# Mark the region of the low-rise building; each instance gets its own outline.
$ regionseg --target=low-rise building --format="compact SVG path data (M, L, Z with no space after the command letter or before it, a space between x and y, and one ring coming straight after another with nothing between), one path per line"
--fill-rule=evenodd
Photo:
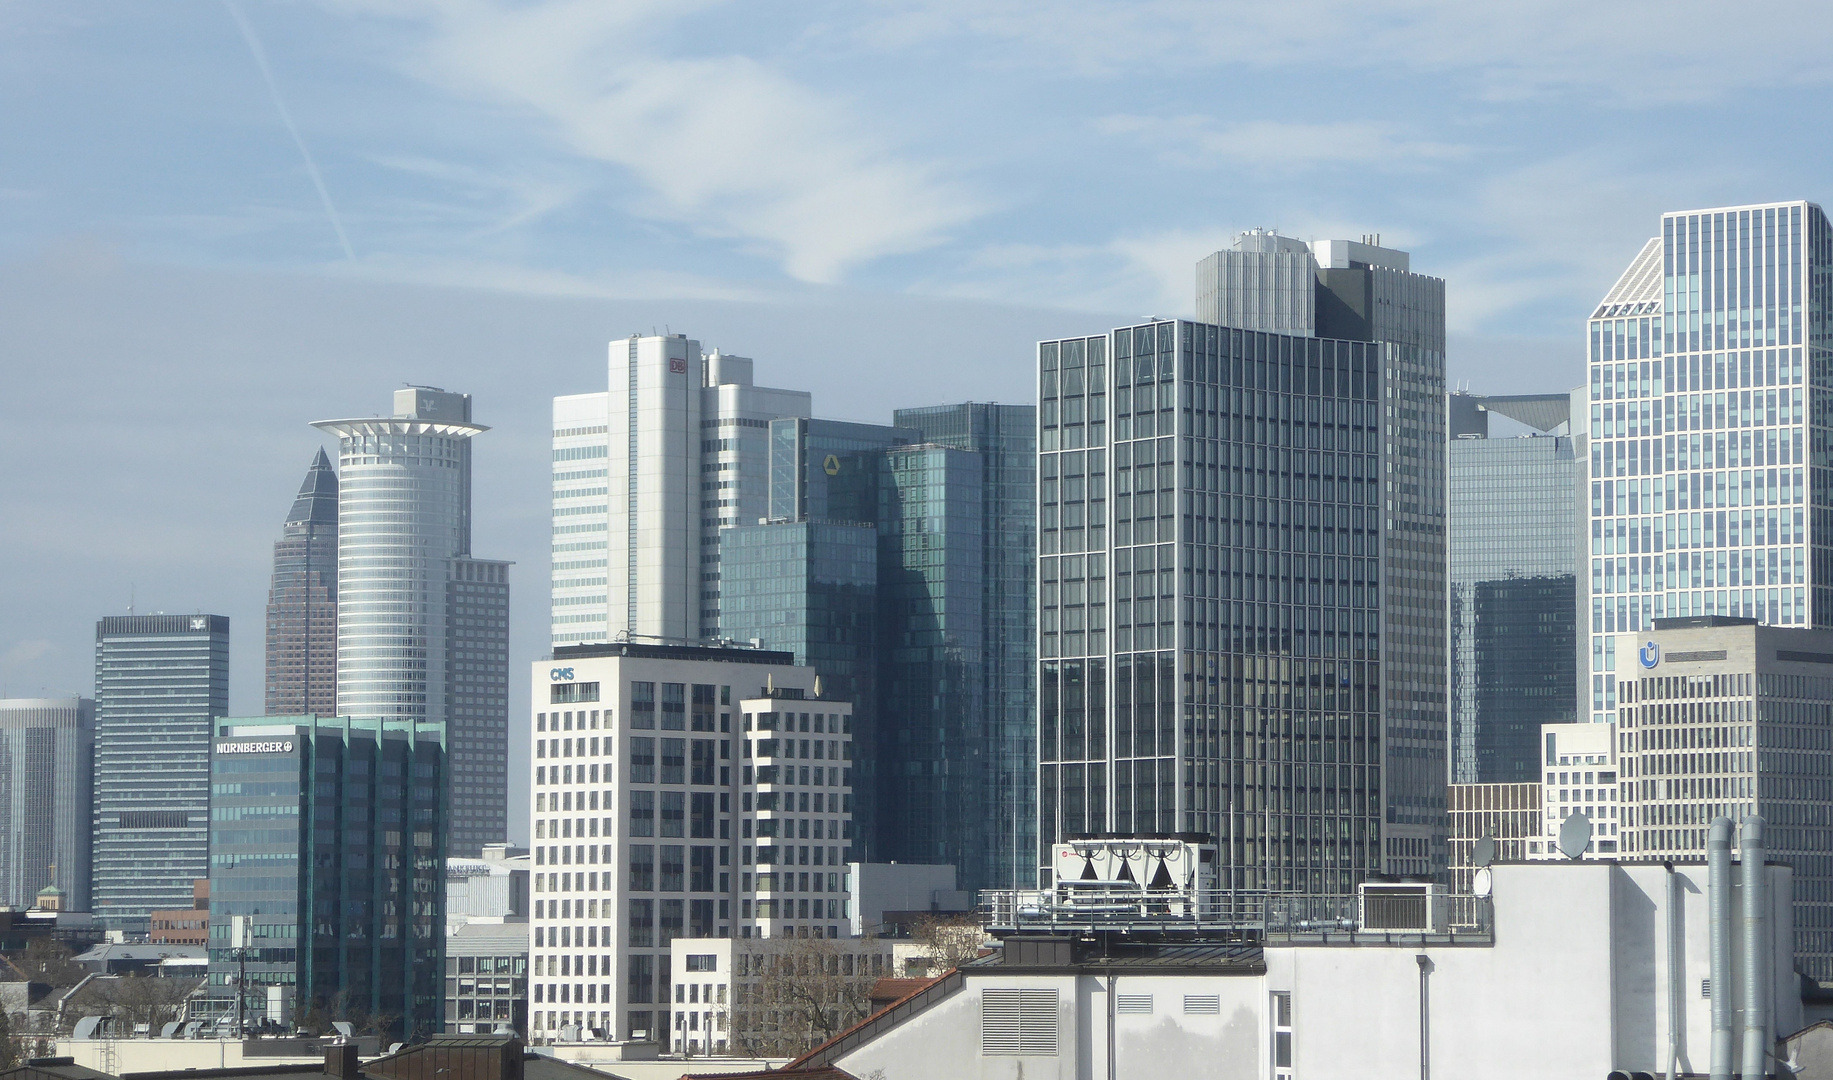
M200 878L193 881L193 905L189 908L152 911L150 918L149 942L153 944L192 944L201 946L207 943L209 914L209 878Z
M1447 897L1431 883L1368 883L1329 917L1283 918L1301 909L1317 916L1326 897L1265 897L1257 904L1223 903L1225 894L1146 886L1126 894L1139 903L1123 913L1125 890L1112 883L1067 899L1062 892L1016 896L1000 926L1003 948L950 973L771 1075L872 1077L893 1080L954 1076L999 1080L1116 1080L1121 1077L1224 1078L1476 1076L1500 1080L1630 1073L1704 1075L1717 1027L1729 1041L1734 1061L1765 1061L1776 1035L1804 1027L1801 982L1795 973L1789 867L1767 863L1746 875L1741 864L1719 878L1700 862L1628 863L1596 860L1497 864L1489 869L1487 897ZM1712 940L1742 934L1746 914L1762 949L1715 961Z
M1544 818L1534 840L1529 841L1529 858L1563 858L1557 840L1567 819L1580 812L1590 820L1593 838L1590 854L1612 856L1623 850L1623 802L1620 787L1615 723L1558 723L1541 726L1542 776L1540 801Z
M1493 844L1488 861L1525 861L1531 849L1538 850L1541 827L1542 786L1537 782L1519 783L1472 783L1447 785L1447 802L1450 825L1448 850L1451 891L1468 894L1477 863L1475 850L1479 841L1487 837Z
M457 927L446 939L445 1032L464 1034L522 1033L527 1027L530 926L525 920L478 921Z
M532 859L527 849L497 843L484 845L479 858L448 857L446 864L445 909L448 934L468 922L481 919L488 921L518 920L526 922L529 915L529 890Z

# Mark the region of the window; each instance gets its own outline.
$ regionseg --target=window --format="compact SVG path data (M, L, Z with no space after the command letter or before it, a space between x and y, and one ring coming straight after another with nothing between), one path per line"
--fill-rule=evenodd
M685 873L685 847L678 845L661 845L660 850L660 891L683 892Z
M665 730L686 730L686 684L663 683L662 690L661 727Z
M684 784L686 779L685 770L686 740L665 738L661 740L661 763L660 782L664 784Z
M713 792L693 792L691 796L691 808L692 812L690 834L693 838L712 838L714 834L714 811L715 801Z
M1271 1024L1272 1042L1270 1055L1273 1080L1293 1080L1292 1025L1292 1004L1290 992L1280 991L1271 994Z
M630 726L634 729L655 729L655 684L651 682L634 682L630 683L630 695L631 699L629 712Z
M685 793L678 791L665 791L661 793L661 835L665 837L684 837ZM634 796L639 793L632 792L634 806Z
M654 845L640 844L631 844L629 848L629 890L634 891L652 891L654 887Z
M711 972L716 971L716 954L688 954L686 958L686 972Z
M551 704L566 704L582 702L595 702L600 700L600 684L597 682L555 683L550 688Z
M632 783L655 783L655 739L648 737L633 737L630 741L630 779Z
M981 1008L982 1056L1030 1055L1055 1057L1058 1053L1058 989L1053 989L988 988L982 991Z
M654 901L633 899L628 901L630 947L650 947L653 943ZM632 1000L649 1001L647 997L635 998L635 985L634 977L631 986Z
M634 837L646 837L655 835L655 809L654 805L655 791L631 791L629 795L630 817L630 835Z

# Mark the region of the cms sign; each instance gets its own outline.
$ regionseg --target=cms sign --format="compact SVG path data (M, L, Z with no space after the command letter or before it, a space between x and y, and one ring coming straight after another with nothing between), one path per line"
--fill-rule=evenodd
M550 682L562 682L573 681L575 677L574 668L570 667L558 667L550 669Z

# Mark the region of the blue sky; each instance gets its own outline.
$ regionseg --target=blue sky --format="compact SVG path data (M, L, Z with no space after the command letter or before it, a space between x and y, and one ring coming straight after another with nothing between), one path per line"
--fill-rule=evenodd
M602 386L605 341L664 326L758 359L761 381L814 390L821 414L882 420L895 405L1028 398L1031 342L1192 309L1192 265L1244 228L1269 225L1304 238L1378 234L1448 283L1452 380L1496 393L1559 390L1578 382L1582 320L1668 209L1825 195L1833 9L1823 4L1348 2L1221 3L962 0L780 4L501 0L0 0L0 543L0 692L87 691L93 618L126 608L225 611L234 620L232 710L260 710L260 620L271 541L319 437L309 420L380 410L401 381L444 385L478 395L477 554L517 560L512 643L518 668L545 647L545 425L549 397Z

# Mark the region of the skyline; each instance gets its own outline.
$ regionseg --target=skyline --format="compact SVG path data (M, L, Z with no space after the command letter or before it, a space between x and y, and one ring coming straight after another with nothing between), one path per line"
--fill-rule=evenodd
M771 25L727 5L439 4L341 0L320 4L204 3L133 10L24 2L0 18L0 84L20 107L1 115L0 350L13 390L0 404L0 446L12 468L1 488L0 693L90 693L89 628L104 614L205 611L232 616L231 714L260 712L263 597L274 530L319 439L306 424L405 382L448 386L478 399L477 547L513 560L512 660L544 652L549 398L596 388L606 342L670 328L769 365L772 384L812 390L817 415L886 424L893 408L967 401L1029 402L1036 341L1191 313L1193 265L1242 229L1265 225L1305 238L1379 233L1447 283L1451 385L1489 393L1558 392L1583 382L1584 320L1667 210L1815 195L1810 177L1824 152L1777 144L1762 124L1731 123L1788 86L1804 92L1829 78L1808 46L1833 13L1786 4L1800 33L1778 41L1756 20L1704 31L1705 4L1594 10L1550 3L1499 26L1453 4L1393 17L1323 2L1285 10L1215 10L1173 2L1026 21L1015 5L810 6L810 19ZM812 219L794 195L815 169L842 172L848 198ZM888 190L922 212L840 242ZM1671 135L1676 109L1730 141L1708 158ZM621 38L643 58L627 70L595 75L585 57ZM753 100L779 124L713 158ZM516 730L509 774L523 784L527 733ZM526 800L512 787L512 833L526 840ZM689 167L657 171L617 142ZM1794 105L1811 123L1826 106L1800 91ZM856 353L863 340L896 342L895 352Z

